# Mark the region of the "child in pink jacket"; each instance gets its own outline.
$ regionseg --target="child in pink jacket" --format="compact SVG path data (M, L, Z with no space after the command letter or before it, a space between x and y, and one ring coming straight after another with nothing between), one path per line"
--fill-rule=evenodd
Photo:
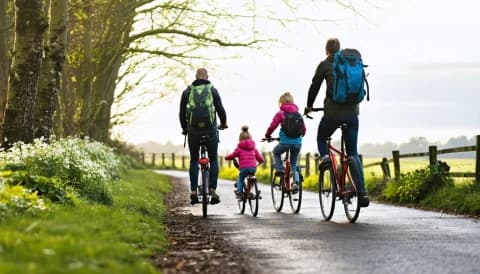
M233 160L234 158L238 158L240 172L238 177L236 195L237 193L237 198L242 197L244 180L249 173L256 173L257 161L259 164L265 162L262 156L256 148L255 143L252 139L252 137L248 130L248 126L244 126L240 129L242 130L239 136L239 142L237 146L233 152L225 157L226 160Z

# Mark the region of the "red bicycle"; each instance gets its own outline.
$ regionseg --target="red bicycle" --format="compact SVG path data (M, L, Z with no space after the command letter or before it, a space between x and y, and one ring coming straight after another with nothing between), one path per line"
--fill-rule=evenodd
M239 211L240 214L244 214L247 202L248 203L252 216L256 217L258 213L259 205L259 201L261 198L260 191L257 184L257 179L254 172L249 172L244 180L242 196L237 200ZM234 159L233 162L235 167L239 168L238 160Z
M294 213L299 213L301 207L302 199L302 187L303 177L301 173L301 169L305 166L297 165L297 170L299 177L298 188L295 190L293 189L294 179L293 173L291 169L290 156L290 152L288 149L283 160L284 166L284 174L275 174L273 166L272 164L270 177L271 179L271 192L274 209L278 212L282 210L284 202L284 198L288 197L293 214ZM280 138L265 138L261 140L270 142L275 141L280 141Z
M319 187L319 198L322 214L325 220L330 220L334 214L336 200L342 201L347 219L352 223L356 221L360 212L360 205L358 200L360 193L357 182L360 177L360 168L357 162L353 157L349 157L345 151L345 143L343 133L347 125L343 124L339 127L342 132L340 149L334 147L331 143L331 138L327 139L330 162L320 164ZM315 108L311 111L322 111L324 108ZM307 118L313 118L309 116Z

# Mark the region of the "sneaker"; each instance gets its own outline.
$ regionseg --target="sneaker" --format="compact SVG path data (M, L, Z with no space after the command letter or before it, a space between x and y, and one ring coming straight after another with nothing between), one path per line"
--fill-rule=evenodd
M299 187L297 182L293 183L295 184L292 184L291 190L293 194L295 194L299 191Z
M234 191L236 198L237 199L239 200L243 199L243 192L238 192L238 190L234 190Z
M196 191L192 191L190 194L190 198L191 202L192 205L199 202L197 193Z
M209 191L210 197L210 204L216 204L220 203L220 200L218 195L214 189L210 189Z
M327 155L326 155L322 157L321 156L319 166L319 170L322 170L329 166L331 164L331 160L329 156Z
M369 200L368 193L366 192L362 192L360 195L358 200L360 207L368 207L369 205Z

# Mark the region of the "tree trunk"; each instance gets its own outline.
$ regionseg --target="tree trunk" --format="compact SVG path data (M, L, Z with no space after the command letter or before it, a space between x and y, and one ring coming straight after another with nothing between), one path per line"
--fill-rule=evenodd
M48 140L53 131L53 116L56 108L58 92L60 85L63 66L65 59L65 51L67 40L68 1L69 0L51 0L50 5L50 20L48 36L48 43L46 47L46 56L42 65L41 75L35 109L35 138L43 137Z
M43 0L15 0L15 26L14 53L12 57L12 64L9 77L6 107L4 121L2 144L3 148L8 148L14 143L18 141L29 143L33 141L33 130L34 122L33 115L36 95L40 73L43 49L43 34L47 26L46 20L43 11Z
M11 21L10 14L7 14L8 5L8 1L2 0L0 3L0 124L2 124L5 109L7 89L8 83L8 69L10 65L10 56L9 52L10 44L10 29Z

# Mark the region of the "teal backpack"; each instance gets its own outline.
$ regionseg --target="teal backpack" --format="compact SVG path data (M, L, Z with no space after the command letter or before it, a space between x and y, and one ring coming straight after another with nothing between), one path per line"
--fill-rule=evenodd
M355 49L344 49L339 51L334 55L333 68L333 94L332 98L333 102L340 104L357 104L363 101L366 94L367 100L369 100L369 87L364 69L367 66L363 64L360 52ZM367 89L365 91L365 84Z
M189 94L186 111L187 111L187 121L190 126L194 128L205 129L213 127L216 114L215 110L211 84L206 84L208 85L189 86L190 93Z

